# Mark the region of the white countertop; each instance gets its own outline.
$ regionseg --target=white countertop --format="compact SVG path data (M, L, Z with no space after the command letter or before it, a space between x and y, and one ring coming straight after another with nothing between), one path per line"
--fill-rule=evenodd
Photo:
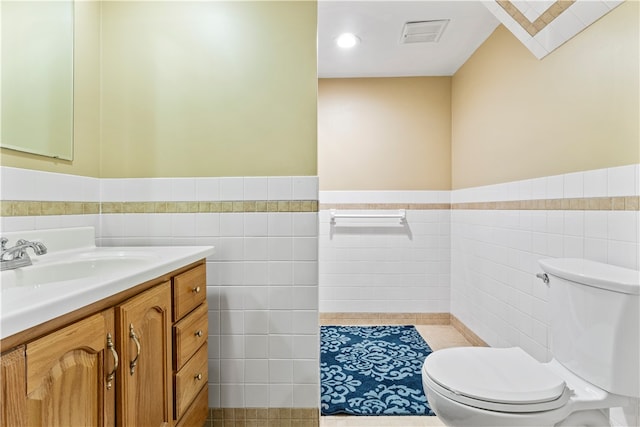
M0 339L7 337L103 299L212 255L214 251L213 246L113 247L96 247L91 240L93 229L73 229L80 238L75 246L65 239L57 241L45 232L39 232L38 236L45 237L34 239L30 233L9 233L30 240L41 240L50 248L49 253L41 256L32 256L33 266L14 270L2 271L0 286ZM115 269L87 277L26 286L17 286L13 283L20 274L17 270L33 268L55 264L64 265L65 262L83 259L117 258L138 257L145 258L144 264ZM51 245L47 244L47 237L51 239Z

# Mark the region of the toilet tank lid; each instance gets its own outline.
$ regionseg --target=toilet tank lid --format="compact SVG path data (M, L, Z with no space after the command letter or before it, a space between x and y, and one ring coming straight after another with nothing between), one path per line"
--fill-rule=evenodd
M632 294L640 294L640 271L634 270L589 260L574 258L559 258L557 259L542 259L538 261L543 271L551 275L570 281L621 293Z

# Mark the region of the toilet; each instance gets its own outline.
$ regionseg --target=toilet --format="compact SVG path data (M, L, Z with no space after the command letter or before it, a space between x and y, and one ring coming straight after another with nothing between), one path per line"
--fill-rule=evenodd
M558 426L576 426L593 427L610 426L609 408L626 406L640 397L640 272L587 260L566 258L539 260L543 272L537 275L549 286L550 330L552 361L540 363L520 348L457 347L435 351L426 358L422 370L423 387L429 403L436 415L448 426Z

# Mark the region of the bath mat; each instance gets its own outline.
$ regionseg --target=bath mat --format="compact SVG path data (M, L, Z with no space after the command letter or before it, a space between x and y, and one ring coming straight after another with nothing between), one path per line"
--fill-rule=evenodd
M320 359L321 387L321 415L347 414L352 415L434 415L428 405L422 386L421 369L426 356L433 351L424 340L414 326L321 326L321 355Z

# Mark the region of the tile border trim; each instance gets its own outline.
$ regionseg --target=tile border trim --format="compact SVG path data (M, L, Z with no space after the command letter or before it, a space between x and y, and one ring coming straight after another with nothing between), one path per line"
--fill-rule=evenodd
M448 312L444 313L389 313L367 312L324 312L319 314L319 323L321 326L326 325L342 325L346 326L367 325L400 325L404 324L417 325L451 325L459 332L474 346L479 346L488 347L490 346L462 322L454 315Z
M210 406L207 421L209 426L218 427L233 425L254 425L278 427L283 426L318 427L320 418L320 408L211 408Z
M555 210L640 211L640 196L621 196L619 197L605 197L525 200L480 202L442 203L350 203L330 204L320 203L316 200L288 200L216 201L184 201L172 202L168 201L146 202L92 202L70 201L39 201L5 200L0 201L0 217L106 214L174 213L267 213L286 212L290 213L309 212L332 209L355 210L375 210L396 209L419 210Z
M63 215L77 215L100 214L100 202L57 201L34 201L12 200L2 200L0 203L0 217L34 216Z
M619 197L605 197L548 199L523 200L505 201L483 202L474 202L452 203L450 208L454 209L477 210L603 210L607 211L614 210L619 210L636 211L640 210L640 196L623 196Z
M510 0L496 0L496 3L501 7L532 37L541 31L574 3L576 0L568 0L556 1L548 8L536 19L532 23Z
M320 210L336 209L353 210L373 210L396 209L419 210L447 210L451 209L451 204L447 203L319 203Z
M489 345L470 329L461 321L454 315L452 314L450 315L451 321L451 325L467 339L473 346L490 347Z
M325 312L319 314L319 325L343 325L347 326L358 325L403 325L407 324L414 325L445 325L450 324L450 313L395 313L361 312Z
M538 210L573 210L636 211L640 210L640 196L621 196L619 197L602 197L522 200L502 201L478 202L438 203L433 204L391 203L382 203L320 204L320 210L336 209L353 210L372 210L395 209L420 210Z
M191 201L169 202L161 201L153 202L83 202L2 200L0 204L0 216L5 217L29 216L68 215L103 214L178 213L268 213L285 212L289 213L310 212L318 212L318 200L278 200L232 201Z

